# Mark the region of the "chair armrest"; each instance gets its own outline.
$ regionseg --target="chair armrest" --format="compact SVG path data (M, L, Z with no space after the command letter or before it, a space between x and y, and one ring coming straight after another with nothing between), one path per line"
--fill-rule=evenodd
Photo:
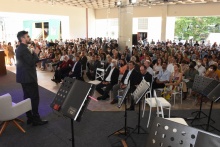
M15 118L32 109L31 102L31 101L30 98L26 99L12 106L13 112Z

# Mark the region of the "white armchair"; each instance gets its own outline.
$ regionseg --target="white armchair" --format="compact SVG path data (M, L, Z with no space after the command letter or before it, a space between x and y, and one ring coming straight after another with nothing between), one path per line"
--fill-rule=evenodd
M32 109L31 104L31 100L29 98L18 103L14 103L13 104L12 99L10 94L6 94L1 96L0 97L0 121L2 121L2 126L0 130L0 135L1 135L7 126L10 122L14 122L12 123L20 130L25 133L25 130L16 122L24 122L21 120L16 118L19 116Z

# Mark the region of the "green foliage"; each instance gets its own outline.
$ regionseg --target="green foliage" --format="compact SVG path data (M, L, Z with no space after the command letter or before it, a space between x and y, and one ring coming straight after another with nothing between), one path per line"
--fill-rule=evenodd
M220 17L179 17L181 18L177 18L175 24L175 36L176 36L181 40L187 40L192 36L194 40L203 40L207 38L209 33L220 33Z

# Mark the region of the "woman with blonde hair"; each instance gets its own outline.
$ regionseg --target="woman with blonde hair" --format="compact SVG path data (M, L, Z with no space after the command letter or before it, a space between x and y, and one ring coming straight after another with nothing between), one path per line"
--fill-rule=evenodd
M176 88L180 85L180 84L182 81L182 77L183 75L181 70L181 66L178 64L174 64L174 71L175 72L171 73L170 82L166 84L165 83L166 87L164 93L164 97L169 100L171 98L171 94L179 89Z

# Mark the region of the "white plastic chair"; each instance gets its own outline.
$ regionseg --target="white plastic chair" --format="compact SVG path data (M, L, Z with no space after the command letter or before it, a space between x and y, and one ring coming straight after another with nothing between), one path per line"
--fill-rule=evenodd
M0 130L0 135L1 135L11 121L21 132L25 133L25 130L17 123L20 122L24 122L21 120L16 118L19 116L32 109L31 106L31 100L29 98L18 103L14 103L13 104L12 99L10 94L7 94L0 96L0 121L2 121L2 126Z
M160 93L160 97L162 93L164 89L164 88L158 88L154 90L161 92Z
M144 117L146 104L148 104L150 108L149 110L149 114L148 118L147 129L149 126L151 116L151 112L152 108L156 108L158 106L155 98L151 98L153 97L149 98L147 97L147 93L145 96L145 102L144 104L142 117ZM154 94L158 101L160 101L160 102L163 106L164 108L168 108L169 110L169 116L170 118L170 113L171 105L166 99L162 97L157 97L157 96L155 91L154 91L155 93ZM159 112L157 112L157 115L159 115Z
M182 81L179 85L179 86L176 87L177 90L176 91L172 93L174 101L174 106L175 104L176 95L179 94L181 99L181 105L182 103L182 97L183 93L182 92L183 87L183 83Z
M170 110L169 111L168 119L169 117L170 119L170 115L171 105L165 98L160 99L162 98L157 98L157 95L155 89L154 92L154 97L156 102L157 108L157 114L158 118L161 113L163 119L164 117L164 113L163 108Z

